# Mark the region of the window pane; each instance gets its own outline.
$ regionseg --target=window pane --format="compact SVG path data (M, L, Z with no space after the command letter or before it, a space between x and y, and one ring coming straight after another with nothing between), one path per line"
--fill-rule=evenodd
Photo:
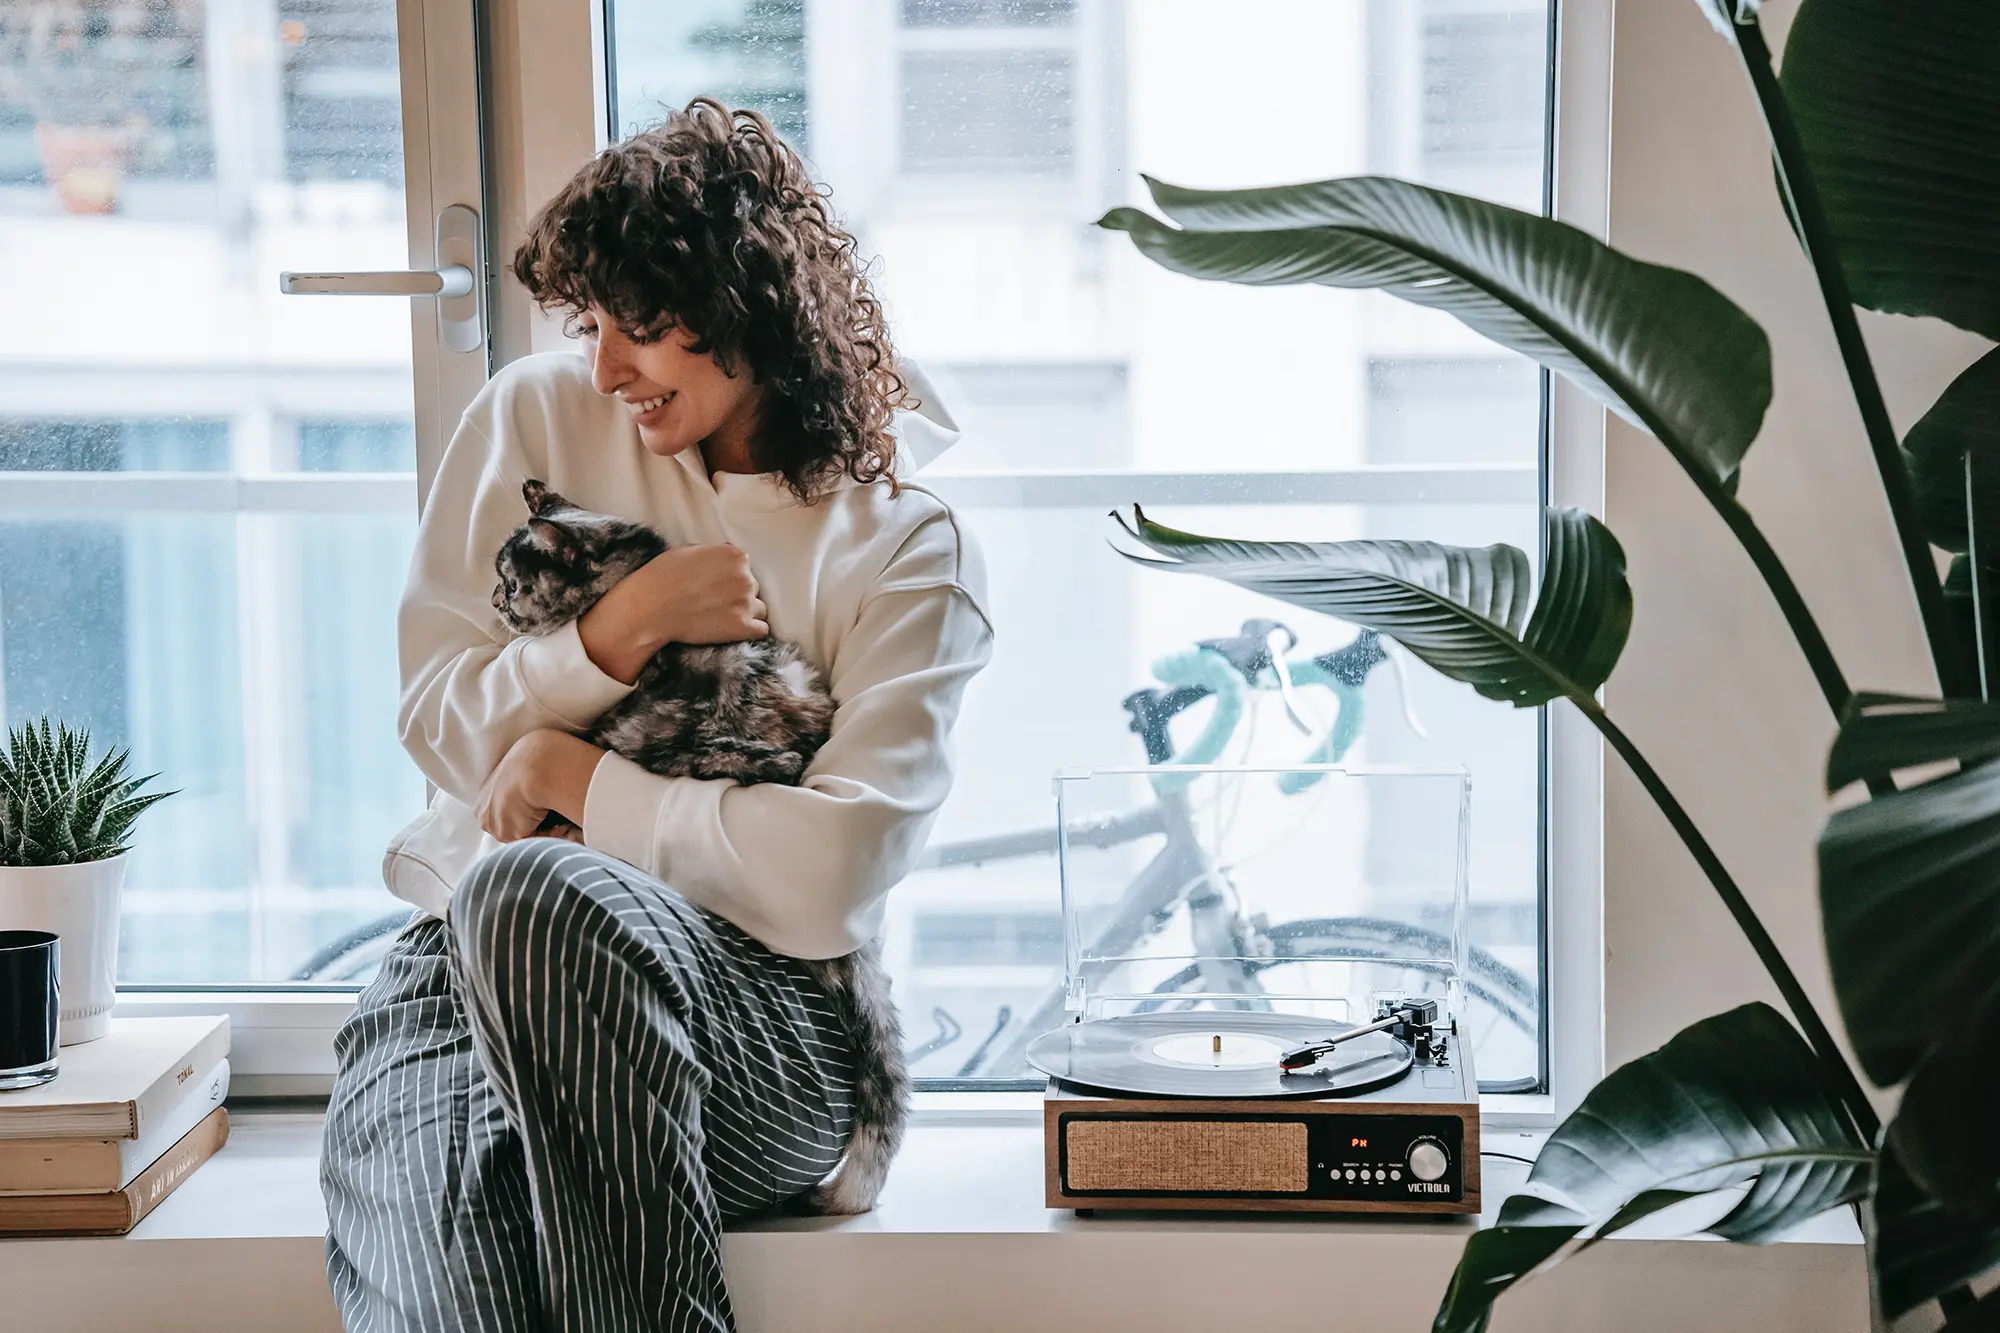
M867 7L827 0L618 0L613 14L618 124L635 129L701 92L739 98L754 68L781 92L747 101L780 117L869 257L901 351L923 363L967 433L924 477L957 502L987 551L997 635L994 662L968 693L959 732L959 778L933 836L932 855L964 862L921 871L891 896L887 950L923 1077L1020 1077L1019 1050L1061 983L1054 857L1035 848L1053 817L1048 781L1059 766L1142 762L1125 696L1161 682L1158 670L1259 615L1287 621L1315 653L1347 643L1354 629L1207 582L1135 571L1107 550L1104 509L1130 498L1117 474L1136 472L1175 498L1148 509L1192 530L1311 539L1393 536L1538 549L1541 374L1444 317L1373 294L1189 282L1142 261L1126 239L1090 225L1110 206L1146 202L1140 171L1186 185L1242 187L1381 171L1536 209L1542 196L1548 7L1537 0L1318 0L1228 7L1188 0L1046 3L1029 0L907 0ZM1508 997L1482 1014L1481 1076L1496 1083L1540 1077L1540 722L1486 701L1416 665L1409 670L1409 704L1428 735L1411 729L1390 668L1371 673L1357 761L1465 765L1473 772L1473 937ZM1230 755L1293 763L1312 748L1269 696L1229 740ZM1184 747L1207 717L1199 710L1182 719ZM1365 483L1369 502L1335 502Z
M394 5L363 0L296 0L280 7L285 15L278 24L278 40L282 53L287 176L292 180L377 181L399 192L403 183L399 76Z
M392 831L422 808L425 784L396 741L395 611L414 535L415 491L345 474L413 471L409 301L392 298L297 299L277 293L280 269L405 268L407 248L395 0L81 0L65 5L0 5L0 285L11 294L0 321L0 712L10 725L45 712L85 725L179 793L142 816L127 884L119 976L124 982L282 982L353 926L402 910L380 886L380 853Z
M120 972L123 982L283 981L335 934L399 910L380 884L381 847L424 801L424 782L396 744L394 614L415 531L409 516L143 514L116 520L0 521L0 639L6 719L11 726L45 711L90 726L97 742L131 747L138 771L162 773L161 785L179 790L143 817L126 889Z
M406 422L312 421L300 423L298 430L298 469L307 472L414 472L414 434Z
M1424 151L1430 166L1447 169L1456 160L1535 160L1541 153L1545 71L1542 55L1547 39L1547 25L1539 14L1519 12L1463 12L1428 15L1423 23Z
M226 471L229 467L228 422L215 419L114 420L0 419L0 471Z
M1076 7L1075 0L901 0L901 22L906 27L964 27L1065 26L1072 22Z
M645 52L644 77L621 49L616 70L619 121L634 129L661 118L668 104L657 100L665 90L692 85L732 106L756 106L792 143L804 143L809 131L805 60L805 7L801 0L663 0L620 8L614 29L615 43Z
M904 170L920 172L999 173L1056 173L1068 170L1072 159L1074 80L1071 56L1030 51L967 54L919 51L905 54L901 70L903 101L900 129Z

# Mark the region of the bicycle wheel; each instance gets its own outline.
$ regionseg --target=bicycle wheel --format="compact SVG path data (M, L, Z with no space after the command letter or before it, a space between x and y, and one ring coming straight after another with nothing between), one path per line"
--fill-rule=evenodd
M418 915L412 908L386 915L343 934L309 956L291 976L289 980L329 982L364 980L387 952L396 935Z

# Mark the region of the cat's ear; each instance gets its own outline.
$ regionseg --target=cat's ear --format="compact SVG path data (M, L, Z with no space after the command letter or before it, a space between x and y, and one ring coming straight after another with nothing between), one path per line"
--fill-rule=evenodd
M535 516L525 526L531 542L536 548L554 555L564 555L569 549L567 533L554 522Z
M536 514L544 514L555 508L569 507L569 502L562 496L555 492L540 480L531 479L524 482L522 492L531 513Z

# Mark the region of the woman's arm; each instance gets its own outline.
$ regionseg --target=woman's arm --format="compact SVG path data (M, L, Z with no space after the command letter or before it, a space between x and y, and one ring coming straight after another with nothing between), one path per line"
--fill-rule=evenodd
M831 737L798 787L661 778L614 754L606 754L594 769L584 810L584 842L661 877L687 898L720 914L775 950L809 958L847 953L874 932L880 898L913 867L951 782L950 734L964 688L990 656L991 629L968 587L952 582L877 593L865 606L830 670L838 707Z
M481 788L472 810L481 828L498 842L511 842L539 834L548 815L554 812L575 829L581 829L589 786L604 750L576 736L549 728L529 732L512 746Z
M579 621L543 637L515 638L492 606L496 556L505 539L528 517L521 487L527 478L549 479L548 439L562 430L560 377L538 357L503 371L473 403L447 448L425 509L398 620L403 693L399 713L400 738L423 772L441 788L470 806L518 743L536 731L579 732L628 693L645 662L668 642L713 643L762 638L769 627L745 555L729 545L691 546L669 550L618 584Z
M398 725L403 746L432 783L469 805L514 742L536 729L581 730L631 689L592 663L575 624L544 637L513 638L492 606L495 557L503 541L527 517L520 487L531 473L522 455L505 385L497 379L473 404L448 446L421 520L412 566L397 618L402 691Z
M612 678L629 685L657 651L669 643L712 644L762 639L770 632L746 554L731 545L717 544L676 548L653 559L614 586L578 622L579 637L590 661Z
M578 621L579 638L590 661L614 680L631 685L653 654L669 643L725 643L765 637L770 632L746 555L731 545L712 545L667 551L620 582ZM580 829L588 791L602 749L564 731L540 727L515 740L481 787L473 809L482 828L498 841L508 842L534 835L552 810Z

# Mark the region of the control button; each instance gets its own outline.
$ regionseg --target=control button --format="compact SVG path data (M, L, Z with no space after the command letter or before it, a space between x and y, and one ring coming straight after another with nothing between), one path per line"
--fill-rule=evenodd
M1424 1141L1416 1144L1409 1150L1408 1163L1411 1174L1419 1181L1436 1181L1445 1175L1449 1164L1447 1156L1443 1149L1434 1142Z
M1390 1174L1392 1181L1401 1181L1403 1173L1400 1169L1393 1169Z
M1345 1173L1345 1178L1350 1181L1353 1181L1356 1177L1356 1172L1352 1169L1348 1169Z

